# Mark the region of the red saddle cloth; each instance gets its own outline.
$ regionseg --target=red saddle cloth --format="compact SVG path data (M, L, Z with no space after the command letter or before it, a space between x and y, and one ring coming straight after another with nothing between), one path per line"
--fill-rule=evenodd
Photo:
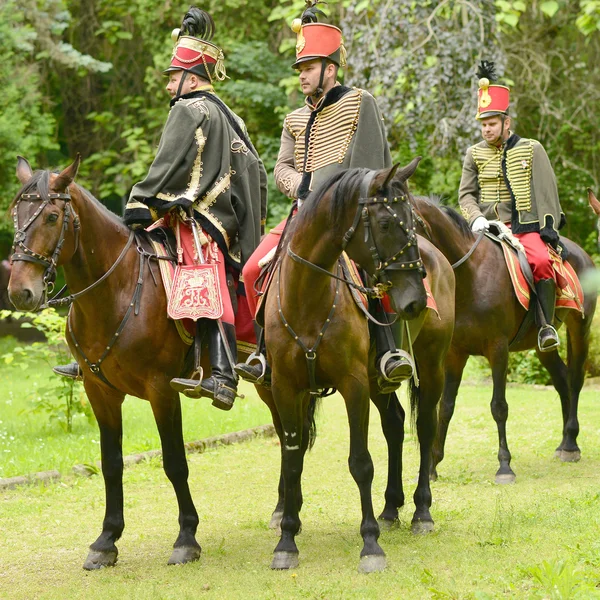
M571 265L563 260L549 245L548 251L557 288L555 308L572 309L577 310L583 314L583 292L577 275ZM506 244L501 243L505 260L517 299L526 311L530 308L530 290L519 263L517 256Z
M238 349L249 353L256 349L256 339L252 319L245 295L238 293L238 290L243 289L239 282L239 273L226 265L226 271L231 277L219 279L221 294L224 300L230 296L227 279L233 282L237 303L237 310L234 315L234 320ZM194 254L195 254L192 231L187 227L180 227L181 245L183 249L183 265L194 265ZM171 295L175 270L175 266L171 261L159 260L159 266L168 302ZM180 336L187 345L193 343L195 331L195 322L191 319L174 320ZM168 250L159 242L152 239L153 246L158 255L166 255ZM166 225L163 220L159 220L148 229L150 230L157 227Z

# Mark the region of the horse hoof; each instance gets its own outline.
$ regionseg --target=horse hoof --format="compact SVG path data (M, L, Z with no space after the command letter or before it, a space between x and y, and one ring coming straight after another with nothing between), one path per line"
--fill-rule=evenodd
M274 511L273 513L268 528L274 530L280 530L280 526L283 515L283 511Z
M167 565L177 565L184 564L195 561L199 560L201 553L201 547L187 547L178 547L174 549L168 561Z
M562 462L576 462L580 461L581 457L581 453L579 450L573 451L567 451L563 450L559 453L559 457Z
M434 531L434 525L433 521L423 521L417 520L419 521L414 521L411 525L411 530L414 535L424 535L430 533Z
M97 570L106 567L111 567L116 564L118 552L115 547L115 550L107 551L100 551L90 550L83 566L84 570Z
M358 569L358 573L366 573L381 572L386 568L387 564L385 555L368 555L360 558Z
M507 484L512 484L516 482L516 475L513 473L508 473L506 474L496 474L495 479L495 483L498 484L502 485Z
M279 551L274 553L274 556L271 565L271 569L275 570L279 570L292 569L297 568L299 564L299 554L294 552Z
M554 453L554 458L560 459L561 458L562 450L560 449L556 449Z
M378 524L381 531L388 531L399 528L399 518L391 519L385 519L380 517L378 520Z

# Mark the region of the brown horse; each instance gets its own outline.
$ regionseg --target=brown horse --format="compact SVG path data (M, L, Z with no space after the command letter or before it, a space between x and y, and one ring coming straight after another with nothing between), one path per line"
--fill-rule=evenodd
M590 206L594 212L597 216L597 221L596 225L597 233L597 247L600 252L600 203L594 194L591 188L588 188L588 199Z
M9 262L5 260L0 261L0 310L7 310L11 309L11 305L9 301L8 294L8 285L10 277L11 268Z
M437 466L443 459L445 442L464 368L469 356L486 356L492 370L493 388L491 411L497 425L499 440L497 483L513 482L516 476L510 465L511 455L507 445L506 428L508 409L506 398L506 381L509 352L537 348L537 332L533 326L517 344L512 343L526 314L514 294L509 274L499 245L484 237L472 255L455 270L456 282L456 319L454 336L446 361L446 379L439 415L439 427L433 453L432 478L437 478ZM567 348L568 358L566 366L556 350L544 353L537 351L538 358L548 371L561 400L563 423L563 437L555 453L564 461L575 461L580 459L580 450L576 441L579 430L577 414L579 395L584 379L584 364L588 353L590 329L596 305L596 295L586 293L584 301L584 315L574 310L557 310L556 323L566 322L568 336ZM438 206L434 200L416 198L415 207L424 220L425 233L453 265L468 253L476 239L465 220L454 209ZM593 261L579 246L567 239L561 238L569 252L569 261L579 276L588 269L594 269Z
M63 265L67 283L75 299L68 317L67 340L84 373L84 386L100 429L102 468L106 491L106 510L101 534L91 547L83 568L95 569L116 564L118 551L115 544L124 529L123 508L122 404L126 394L149 400L160 435L165 473L173 484L179 508L179 532L168 564L179 564L199 559L201 549L195 537L199 517L190 494L182 428L180 396L170 386L170 380L181 375L188 348L181 340L173 321L167 318L165 292L157 269L147 261L151 247L143 233L135 235L121 221L81 187L73 183L79 164L79 158L59 174L42 171L33 172L25 159L19 158L16 174L23 185L12 205L15 222L15 255L9 289L10 299L19 310L36 311L45 300L55 265ZM259 393L273 410L270 393L262 388Z
M431 531L432 527L429 469L436 422L436 407L442 391L444 359L452 336L454 316L454 278L450 265L433 245L415 235L411 207L406 181L419 164L417 159L393 177L396 168L377 171L354 169L337 173L307 199L285 236L289 243L274 274L265 309L266 346L272 370L272 393L283 430L282 443L283 507L281 537L275 549L272 569L294 568L299 562L295 538L300 529L301 477L305 452L310 445L314 403L323 388L336 388L345 400L350 430L349 469L359 488L362 513L360 532L363 539L359 569L365 573L385 568L385 555L378 543L379 525L374 516L371 494L373 464L367 446L370 395L380 412L389 455L386 507L380 519L390 522L397 518L397 508L404 503L401 474L404 414L394 394L382 396L377 390L373 348L370 348L368 323L345 284L340 284L338 261L343 250L388 291L398 317L409 320L420 384L411 386L411 405L414 410L421 455L418 485L414 495L416 510L413 517L413 532ZM441 317L426 308L426 295L423 283L423 263L426 268Z

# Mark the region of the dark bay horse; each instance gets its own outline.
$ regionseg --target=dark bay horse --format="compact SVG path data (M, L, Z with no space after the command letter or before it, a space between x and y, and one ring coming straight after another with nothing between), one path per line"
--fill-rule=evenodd
M323 388L336 388L345 399L350 431L349 469L359 488L362 516L360 531L363 541L359 570L367 573L385 568L385 555L378 543L379 525L374 516L371 493L374 466L367 446L370 395L380 412L389 458L385 508L380 519L390 522L398 517L398 507L404 504L402 485L402 450L404 414L395 394L380 395L377 389L373 350L370 346L368 323L345 284L340 284L338 262L343 249L371 276L387 288L394 310L403 319L409 320L420 385L411 385L411 405L416 422L421 458L418 483L414 496L416 508L412 521L414 533L432 530L429 470L436 425L436 408L443 389L444 359L452 337L454 314L454 278L450 265L433 245L415 235L411 204L406 181L419 164L417 159L394 176L395 168L376 172L358 168L337 173L307 199L284 237L288 245L273 276L273 282L265 303L265 328L268 359L272 367L272 393L282 429L283 514L281 520L281 536L271 566L276 569L296 568L299 554L295 538L300 529L301 484L304 456L310 442L315 399ZM426 294L423 283L422 262L426 269L440 315L426 308Z
M436 467L443 459L445 442L464 368L469 356L486 356L492 370L493 388L491 411L497 425L499 440L497 483L507 483L515 481L515 475L510 465L511 457L507 442L506 429L508 406L506 399L506 381L509 352L536 348L539 360L548 371L561 400L563 423L563 437L555 453L564 461L575 461L580 459L580 450L576 441L579 430L577 413L579 396L584 380L584 364L588 353L590 329L596 305L596 295L586 294L584 300L584 315L574 310L557 310L556 317L558 324L565 322L567 329L567 365L563 361L556 350L544 353L537 351L537 331L533 326L524 338L515 345L511 345L525 316L525 312L514 293L500 246L485 236L469 259L456 268L456 318L454 336L446 361L446 380L439 412L439 426L433 453L432 478L438 477ZM465 219L452 208L439 206L435 201L416 197L415 208L425 221L425 233L453 265L466 255L476 241ZM565 238L561 238L569 252L569 262L580 277L584 271L595 268L592 260L578 245Z
M600 203L591 188L588 188L588 199L590 206L595 214L597 215L597 221L596 225L597 233L597 247L600 252Z
M181 340L173 321L167 318L165 293L158 270L143 259L143 250L152 251L142 236L133 241L132 232L88 192L73 182L80 164L78 158L58 175L44 170L33 173L26 159L18 158L17 175L23 185L12 205L16 232L15 236L16 252L9 287L10 299L19 310L36 311L44 301L52 263L63 265L67 283L72 294L83 293L72 303L66 336L71 350L84 371L84 386L100 429L102 469L106 492L106 511L101 534L91 547L83 568L95 569L116 564L118 551L115 544L124 529L123 508L122 404L126 394L149 400L160 435L165 473L174 487L179 509L179 532L168 564L180 564L199 559L201 549L195 537L198 522L198 515L190 494L182 428L180 396L169 385L170 380L181 375L188 347ZM271 409L277 423L270 393L260 388L259 394Z

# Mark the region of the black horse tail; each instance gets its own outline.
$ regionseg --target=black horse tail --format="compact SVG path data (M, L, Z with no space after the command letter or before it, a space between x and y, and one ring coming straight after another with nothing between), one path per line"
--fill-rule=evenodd
M408 383L409 385L409 395L411 411L411 429L415 430L420 400L420 387L417 386L413 377L411 377Z
M315 396L311 396L309 403L307 415L307 419L309 424L308 447L309 451L313 447L316 440L317 433L316 418L316 413L320 405L321 397Z

